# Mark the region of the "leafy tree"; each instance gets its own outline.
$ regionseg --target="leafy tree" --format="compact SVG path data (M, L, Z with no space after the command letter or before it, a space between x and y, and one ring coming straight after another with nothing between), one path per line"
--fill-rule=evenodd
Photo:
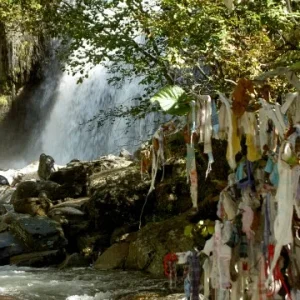
M44 0L2 0L0 8L0 16L5 15L5 5L17 11L26 7L25 21L32 20L31 16L37 12L36 22L41 20L50 34L62 40L60 56L66 62L71 73L81 72L82 76L81 81L88 76L88 70L99 63L105 65L112 74L110 84L120 85L125 78L139 77L141 84L148 86L137 107L125 111L121 108L111 112L104 112L104 119L111 114L117 115L132 114L140 117L151 107L148 100L158 89L166 85L178 84L190 94L201 93L230 92L239 78L246 77L253 79L262 73L267 73L272 78L268 83L272 86L274 93L293 88L286 79L276 77L278 68L281 74L291 65L294 73L300 69L297 64L300 60L300 18L299 3L295 1L265 0L243 0L236 4L233 10L230 6L230 0L225 1L227 6L220 0L215 1L203 0L75 0L71 2L55 0L49 2ZM13 15L9 12L5 19L13 20ZM20 14L16 14L17 21Z
M83 76L87 76L87 65L105 64L112 73L111 84L119 84L125 77L141 76L141 83L149 85L145 98L146 100L161 86L176 83L191 93L213 93L217 91L230 92L238 78L245 77L253 79L260 74L278 67L287 67L300 61L300 19L299 4L292 2L292 6L277 0L268 0L242 1L232 10L228 9L222 1L198 0L113 0L109 1L97 0L75 0L73 4L62 2L60 9L53 13L55 17L49 22L53 34L62 37L64 47L63 58L67 61L73 72L80 72ZM275 91L290 88L287 81L276 79L270 82ZM144 101L138 113L142 112L150 105Z
M24 31L29 32L33 34L39 34L43 27L42 25L46 15L46 11L50 8L55 9L59 3L59 1L53 0L48 1L44 0L0 0L0 22L5 25L6 28L11 31Z

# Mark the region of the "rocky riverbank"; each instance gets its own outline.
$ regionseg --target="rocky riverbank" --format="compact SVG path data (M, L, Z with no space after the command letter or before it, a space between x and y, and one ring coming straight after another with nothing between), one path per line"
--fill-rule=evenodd
M0 186L1 215L0 220L0 263L21 266L41 267L53 265L61 268L92 265L97 269L104 270L115 269L142 270L157 276L163 276L163 256L170 252L180 252L192 249L194 245L203 246L204 240L195 242L195 235L188 234L186 229L195 224L201 217L190 210L191 204L185 172L185 161L181 159L168 162L165 166L165 178L163 182L158 182L155 190L148 198L141 221L142 227L139 231L141 213L150 185L150 175L145 173L141 178L140 162L128 158L109 155L93 161L72 161L65 166L53 166L50 158L41 156L40 163L37 162L19 171L2 171L1 175L7 179L8 184Z

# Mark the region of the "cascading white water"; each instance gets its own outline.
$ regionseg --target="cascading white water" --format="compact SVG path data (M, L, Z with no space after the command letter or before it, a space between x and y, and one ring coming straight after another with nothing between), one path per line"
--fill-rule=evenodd
M84 123L95 116L100 109L105 110L112 108L117 105L130 106L132 105L131 99L140 95L143 90L138 84L136 80L124 84L120 89L116 89L108 85L107 81L108 75L106 69L101 66L97 66L91 70L88 78L81 84L76 84L78 77L73 77L64 73L61 79L58 88L54 106L42 134L42 147L41 151L53 156L58 163L65 163L75 158L80 159L93 159L101 155L110 153L117 154L123 147L132 152L142 141L146 140L153 131L153 126L150 119L147 120L148 125L144 119L137 122L125 134L127 128L125 119L118 119L112 124L108 121L103 126L98 128L94 123L90 128L86 125L79 125Z
M143 93L143 87L138 84L138 79L126 82L119 90L106 83L109 76L106 69L100 65L93 68L89 74L89 78L84 80L82 84L77 84L78 76L72 76L65 73L61 74L57 66L53 68L51 64L45 74L45 80L33 93L26 106L26 113L22 124L24 135L26 135L26 142L14 137L9 128L5 130L5 135L9 137L6 142L6 150L0 152L0 168L6 168L10 167L19 168L33 161L38 160L40 154L45 153L52 156L58 164L64 164L73 159L90 160L106 154L118 154L123 147L132 153L143 141L150 138L154 131L155 124L160 117L156 114L149 115L146 119L134 122L129 129L124 118L116 119L113 125L109 120L102 126L97 128L97 122L86 124L88 120L92 119L100 110L106 110L119 105L130 106L135 104L132 99L139 96ZM11 151L12 147L17 148L15 151Z

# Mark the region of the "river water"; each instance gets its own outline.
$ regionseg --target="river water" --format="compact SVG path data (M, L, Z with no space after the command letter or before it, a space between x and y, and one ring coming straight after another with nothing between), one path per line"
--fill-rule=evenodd
M23 268L11 266L2 266L0 269L0 295L7 295L16 297L19 300L33 300L37 299L48 300L95 300L114 299L119 296L144 291L154 292L163 290L167 280L152 278L140 272L126 271L101 271L90 268L76 268L65 270L60 270L48 268Z

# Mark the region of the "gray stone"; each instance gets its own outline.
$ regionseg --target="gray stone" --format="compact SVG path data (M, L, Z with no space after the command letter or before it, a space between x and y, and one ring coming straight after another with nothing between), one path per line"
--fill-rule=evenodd
M170 252L182 252L187 251L193 248L194 243L193 239L184 235L185 226L190 225L187 219L187 214L182 214L182 215L171 218L162 222L149 223L138 232L136 240L130 243L128 256L126 260L125 267L131 269L146 271L156 276L163 276L163 267L162 260L165 255Z
M54 159L50 156L43 153L40 156L39 161L38 174L41 180L48 180L51 174L54 170L54 163L55 163Z
M126 243L118 243L113 245L109 248L99 257L94 265L95 268L101 270L107 270L119 268L122 268L128 255L129 245L129 243L124 242Z
M90 265L91 260L78 253L74 253L72 254L67 256L66 258L59 267L60 269L78 267L86 267Z
M11 218L10 229L13 234L26 245L27 248L34 251L42 251L47 250L60 249L67 245L67 241L64 236L61 226L56 222L46 217L39 216L33 217L26 215L12 215Z
M37 215L42 216L46 216L49 210L52 205L51 201L46 197L40 197L38 198L28 198L16 199L13 204L14 210L18 213L29 214L33 216Z
M0 263L1 265L10 263L9 262L9 258L13 255L17 255L23 253L25 250L23 246L19 241L19 240L14 237L10 232L3 232L1 233L0 234Z
M57 265L61 263L65 256L65 255L62 251L58 250L53 250L49 251L35 252L14 256L10 258L10 264L12 264L18 266L40 267L42 267L52 265Z
M126 168L118 169L114 169L93 174L90 179L89 189L92 196L85 206L85 210L89 216L92 226L94 226L96 230L105 230L112 233L115 228L123 226L126 224L137 224L139 221L140 215L149 187L150 182L141 180L139 167L133 165ZM145 212L148 208L147 205Z

